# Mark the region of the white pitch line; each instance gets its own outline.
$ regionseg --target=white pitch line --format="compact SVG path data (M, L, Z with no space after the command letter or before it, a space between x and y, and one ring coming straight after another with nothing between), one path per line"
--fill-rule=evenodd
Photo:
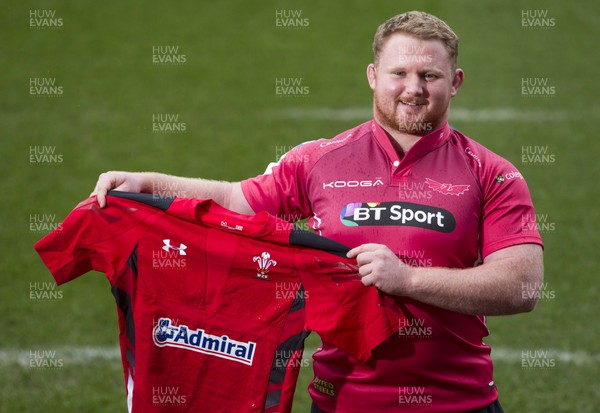
M48 360L61 360L61 364L65 366L88 363L92 361L120 362L121 357L119 348L110 346L103 347L81 346L68 347L19 349L0 349L0 366L15 364L25 368L35 368L36 363L31 361L37 357L46 355ZM593 354L582 351L565 351L554 349L519 349L499 347L492 347L491 355L493 362L522 363L523 352L533 353L538 352L543 353L544 358L553 359L562 363L580 365L586 365L600 362L600 354ZM316 349L308 347L304 350L305 355L312 355Z
M0 349L0 365L17 364L22 367L35 367L35 358L45 358L49 360L60 360L62 365L83 364L96 360L113 361L121 361L120 348L111 346L102 347L82 346L74 346L70 347L59 347L55 348L43 347L33 347L30 349Z
M493 361L500 361L510 363L521 363L523 359L523 351L527 359L527 353L532 354L541 353L545 359L554 359L559 362L566 363L570 363L578 365L585 365L600 362L600 354L592 354L581 351L570 352L553 349L525 349L521 350L492 347L491 357Z
M553 122L562 121L576 118L576 113L563 110L553 110L506 108L489 108L471 109L458 107L450 109L450 114L449 121L492 122L504 122L509 121L530 122L534 123L541 122ZM273 111L268 114L276 118L293 119L308 119L350 121L357 121L361 120L365 121L372 118L372 108L362 107L336 108L308 108L293 107Z
M538 348L534 349L530 348L519 349L499 347L492 347L491 357L493 362L516 363L521 364L523 359L524 351L527 359L532 354L538 357L542 357L549 359L554 359L560 362L567 363L571 363L577 365L585 365L600 362L600 354L593 354L582 351L577 351L573 352L554 349L542 349ZM304 355L311 355L317 350L312 348L305 348Z

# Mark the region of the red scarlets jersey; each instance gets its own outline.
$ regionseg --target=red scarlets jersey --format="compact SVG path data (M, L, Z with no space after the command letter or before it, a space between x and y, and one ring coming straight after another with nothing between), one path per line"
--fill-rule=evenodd
M373 119L333 138L308 142L293 149L262 175L242 182L243 193L254 211L267 211L284 219L293 220L308 218L308 224L322 235L352 247L367 243L385 244L407 265L455 268L467 268L479 265L486 256L503 248L526 243L542 244L535 222L535 213L524 177L509 162L453 129L446 124L419 139L406 154L397 152L383 129ZM396 301L408 317L398 335L392 336L374 351L373 357L366 363L357 360L323 337L323 347L314 354L315 379L309 390L317 406L325 412L362 412L460 413L477 409L492 403L497 398L489 347L482 340L488 333L484 316L472 316L446 310L403 297L395 297Z
M60 285L92 270L106 273L119 310L120 344L130 411L139 413L169 411L204 412L290 412L304 341L310 331L315 331L358 359L367 361L374 348L398 331L402 315L389 297L361 284L355 261L343 257L347 248L338 243L295 228L290 224L266 213L248 216L229 211L210 200L175 198L158 198L145 194L131 194L113 191L107 196L108 208L100 209L94 196L80 203L56 230L36 243L35 248Z

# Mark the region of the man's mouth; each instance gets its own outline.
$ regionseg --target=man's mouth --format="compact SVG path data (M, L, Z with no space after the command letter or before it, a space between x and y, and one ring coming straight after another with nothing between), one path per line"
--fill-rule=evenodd
M425 102L415 102L403 100L400 100L398 101L404 105L411 106L421 106L425 105Z

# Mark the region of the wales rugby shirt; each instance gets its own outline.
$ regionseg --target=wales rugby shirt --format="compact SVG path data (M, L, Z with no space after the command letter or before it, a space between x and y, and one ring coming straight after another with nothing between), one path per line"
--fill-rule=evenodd
M512 164L446 124L424 136L406 153L397 153L387 133L372 119L333 138L305 143L288 152L277 164L269 166L265 174L242 182L243 193L254 211L266 211L290 220L308 217L308 224L322 235L352 247L367 243L385 244L409 265L460 268L473 267L494 251L514 245L528 243L542 244L535 222L535 214L525 179ZM489 348L482 339L489 334L484 317L461 314L402 297L395 297L396 301L408 317L401 330L376 349L368 362L359 361L323 336L323 347L314 354L315 378L309 390L314 401L324 412L361 412L462 413L486 406L497 399Z
M108 208L100 209L94 196L82 202L66 218L59 228L36 243L35 248L60 285L92 270L106 273L118 308L121 352L130 411L138 413L166 411L207 412L290 412L305 337L311 329L357 358L366 362L375 347L397 331L402 316L389 297L363 286L358 277L355 261L343 257L347 247L295 227L266 213L248 216L229 211L210 200L175 198L155 198L148 194L134 194L112 191L107 198Z

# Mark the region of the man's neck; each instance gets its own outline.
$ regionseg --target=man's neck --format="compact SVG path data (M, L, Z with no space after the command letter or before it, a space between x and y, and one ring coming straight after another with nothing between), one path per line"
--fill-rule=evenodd
M392 144L397 151L404 154L408 152L416 142L423 137L420 135L416 135L404 133L382 126L383 129L390 138Z
M426 135L420 135L412 134L401 132L385 125L380 122L375 117L375 120L386 133L395 149L401 154L407 153L422 137ZM439 125L432 129L431 131L435 130L441 127L445 122L445 121Z

